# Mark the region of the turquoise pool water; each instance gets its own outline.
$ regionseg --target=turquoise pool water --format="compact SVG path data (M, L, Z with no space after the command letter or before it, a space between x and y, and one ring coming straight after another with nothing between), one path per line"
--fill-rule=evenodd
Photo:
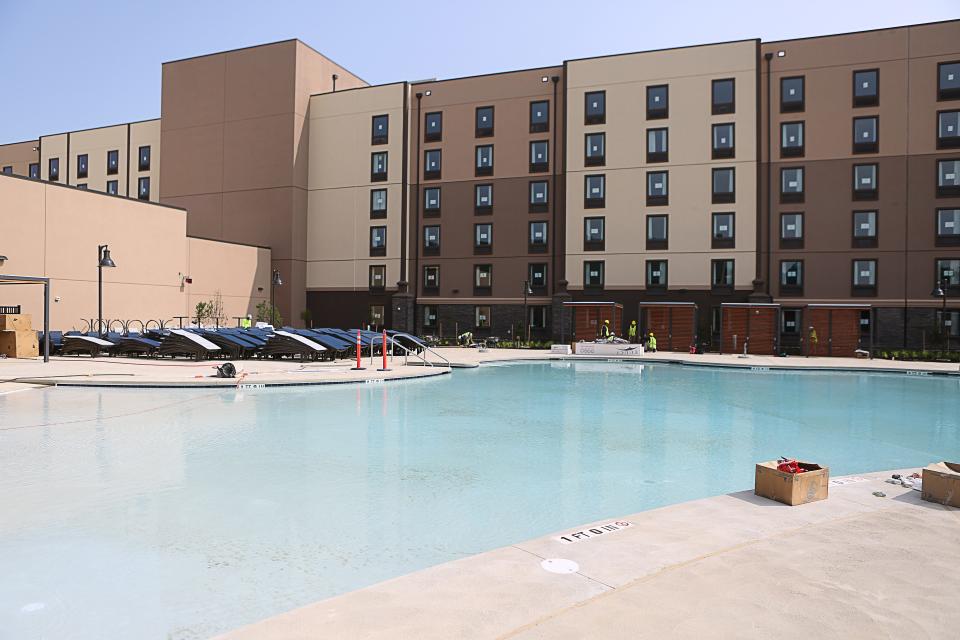
M495 365L429 380L352 386L226 391L53 389L0 395L0 638L202 638L320 599L435 564L588 522L682 501L752 487L754 462L784 454L826 463L835 475L909 466L960 457L960 378L889 375L757 372L625 363L557 363Z

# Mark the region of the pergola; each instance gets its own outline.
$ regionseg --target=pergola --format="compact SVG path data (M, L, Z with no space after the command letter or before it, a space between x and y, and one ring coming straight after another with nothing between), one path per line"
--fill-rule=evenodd
M0 285L37 284L42 284L44 288L44 300L43 333L44 337L43 346L43 355L45 363L49 362L49 323L50 301L50 285L49 278L42 277L7 275L0 274Z

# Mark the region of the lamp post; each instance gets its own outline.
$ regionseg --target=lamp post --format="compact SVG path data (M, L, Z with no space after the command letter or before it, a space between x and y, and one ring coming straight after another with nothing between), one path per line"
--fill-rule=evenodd
M529 332L530 328L529 325L528 302L528 295L533 293L528 279L523 282L524 308L524 335L525 347L529 342Z
M943 337L946 350L949 350L949 337L947 333L946 317L947 297L947 292L949 285L948 276L943 275L936 281L930 296L942 298L941 323L941 332Z
M274 269L272 273L271 288L271 325L275 325L277 322L277 314L275 304L275 287L283 284L279 269Z
M102 286L103 282L102 277L102 271L104 267L111 268L117 267L110 255L110 251L107 245L98 245L98 332L101 336L105 333L103 330L103 313L102 309L103 295Z

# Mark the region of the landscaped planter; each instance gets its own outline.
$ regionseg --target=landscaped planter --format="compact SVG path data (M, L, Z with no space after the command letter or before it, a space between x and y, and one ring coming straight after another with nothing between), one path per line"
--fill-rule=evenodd
M806 471L802 473L791 473L778 470L778 461L761 462L756 465L755 480L755 494L764 497L792 506L825 499L828 498L829 468L810 463L802 462L797 463Z

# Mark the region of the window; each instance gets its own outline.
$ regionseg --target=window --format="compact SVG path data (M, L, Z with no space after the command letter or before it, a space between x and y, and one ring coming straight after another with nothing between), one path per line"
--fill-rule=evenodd
M853 247L877 247L877 211L869 210L871 211L853 211Z
M853 107L876 106L879 102L879 69L859 70L853 73Z
M735 201L735 168L714 168L712 171L712 203L730 203Z
M541 212L546 211L548 200L548 183L545 181L534 181L530 182L529 201L529 210L532 212Z
M530 141L530 159L529 172L540 172L547 171L549 167L549 160L548 141Z
M424 267L424 289L439 289L440 279L440 267L436 265L428 265Z
M48 179L51 181L59 181L59 158L50 158L48 161Z
M494 135L494 107L490 106L476 108L476 114L475 133L476 137L488 137Z
M545 252L547 245L547 222L538 221L529 223L529 252Z
M669 114L668 94L669 92L668 85L653 85L646 88L646 116L648 120L668 118Z
M549 101L535 101L530 103L530 133L536 133L549 131Z
M426 215L436 215L440 213L441 203L441 189L438 187L432 187L424 189L424 207Z
M442 112L430 112L425 114L424 125L424 142L432 142L442 140Z
M646 250L666 250L668 247L668 215L648 215L646 229Z
M734 113L735 109L735 80L731 78L712 81L712 115Z
M876 116L862 117L853 119L853 153L874 153L878 151L879 122Z
M491 324L491 319L490 306L475 306L475 322L476 328L490 328Z
M482 252L489 252L492 247L492 224L488 223L484 223L482 224L475 224L475 230L474 249Z
M138 180L138 196L137 196L139 200L150 200L150 177L140 177Z
M584 263L584 287L601 288L604 286L604 261L588 261Z
M423 307L423 328L433 328L437 326L438 307L433 305L427 305Z
M439 252L440 246L440 226L438 225L424 226L424 252L428 255L435 255Z
M803 167L793 167L789 168L781 168L780 202L802 202L804 198L804 171Z
M800 331L800 327L801 309L782 309L781 314L781 333L787 335L799 335Z
M667 261L663 260L648 260L646 263L646 289L665 290L667 286Z
M541 305L529 306L529 327L532 329L542 329L547 327L548 307Z
M87 190L89 188L88 187L87 183L79 183L75 186L79 189L83 190Z
M584 162L585 166L602 166L605 162L605 133L592 133L585 136L585 157Z
M605 218L601 217L588 217L584 219L584 251L592 251L603 250L605 243Z
M731 158L735 156L735 144L734 137L735 125L732 123L712 124L712 159Z
M369 289L381 289L385 288L386 274L386 265L369 265Z
M789 112L798 112L804 110L804 76L792 77L782 78L780 84L781 93L780 98L780 109L782 113Z
M442 163L442 151L439 149L433 149L424 151L424 179L438 179L441 177Z
M799 260L785 260L780 262L780 284L781 294L786 293L801 293L803 285L803 261Z
M4 166L2 169L2 173L5 175L13 175L13 167L11 166Z
M960 111L943 111L938 113L938 123L937 148L940 149L960 147Z
M937 195L951 197L960 196L960 160L938 160L937 183Z
M587 175L585 178L585 200L584 204L585 208L601 208L605 206L605 175Z
M489 184L482 184L478 185L475 185L475 213L488 213L491 211L493 204L493 186Z
M853 283L854 294L874 294L876 289L877 267L877 260L853 260Z
M803 248L804 230L804 220L803 213L799 212L787 212L780 215L780 247L784 249L790 249Z
M30 178L35 179L40 179L40 167L39 163L30 163L28 169L28 174Z
M731 248L735 248L735 231L734 224L735 214L731 212L712 213L712 236L711 247L715 249Z
M376 152L371 154L371 160L372 164L371 169L371 181L387 181L388 157L386 152Z
M88 154L79 154L77 157L77 179L88 178Z
M647 183L646 204L649 206L668 205L668 172L665 171L647 172Z
M151 146L140 146L138 152L138 171L146 171L150 170L151 164Z
M800 157L804 155L804 122L799 121L797 122L785 122L781 124L781 140L780 153L781 157Z
M386 255L386 238L387 230L386 226L375 226L370 228L370 256L381 256Z
M854 180L853 189L853 200L873 200L877 198L878 192L878 165L874 164L867 164L865 165L854 165L853 170L853 176Z
M118 150L111 150L107 152L107 175L114 175L118 173L119 169L119 154Z
M585 92L585 124L605 124L605 91Z
M948 100L960 98L960 61L938 63L938 100Z
M370 193L370 218L385 218L387 214L387 189L373 189Z
M647 129L647 148L646 161L649 163L668 161L668 132L667 128Z
M376 327L384 326L385 320L384 305L370 305L369 310L370 325Z
M960 259L937 259L935 264L936 270L935 272L938 284L942 284L945 279L947 287L952 288L960 287Z
M529 265L528 270L528 278L531 288L542 288L547 286L547 263L534 263Z
M113 195L118 195L118 180L110 180L106 182L106 193Z
M951 246L960 245L960 209L956 208L942 208L937 210L936 215L937 241L937 246Z
M475 288L488 289L492 287L492 266L488 264L483 265L475 265Z
M733 290L734 286L734 260L727 259L711 260L711 287L714 289Z
M493 174L493 145L482 145L476 147L476 160L475 175L480 176L488 176Z
M389 115L377 115L372 117L372 122L371 145L387 144L388 140L388 129Z
M960 336L960 311L946 311L946 317L943 317L943 310L937 310L937 324L946 328L947 335L954 337Z

